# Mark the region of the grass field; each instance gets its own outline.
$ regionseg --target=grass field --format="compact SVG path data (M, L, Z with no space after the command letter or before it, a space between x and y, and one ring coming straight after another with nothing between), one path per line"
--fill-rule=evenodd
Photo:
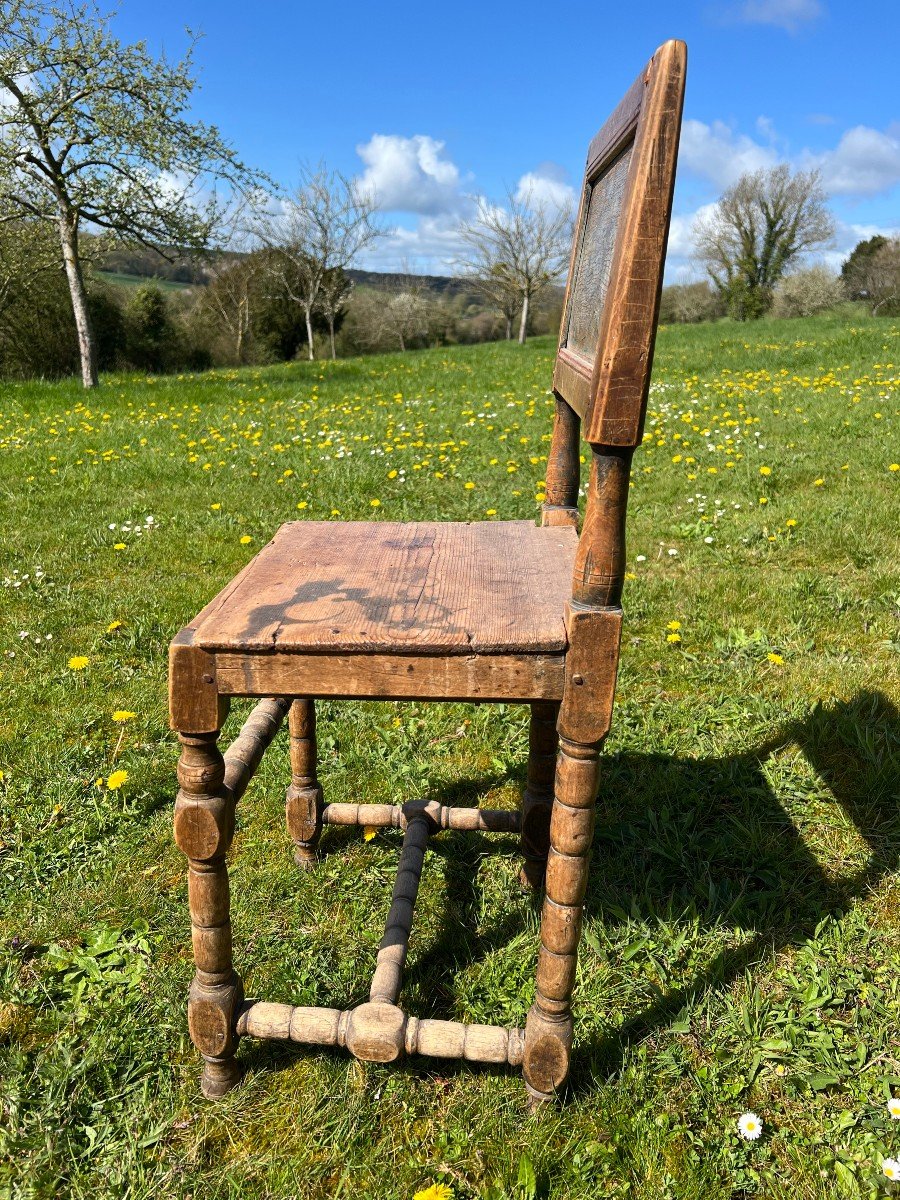
M900 1157L900 1126L886 1106L900 1091L900 712L900 325L887 321L813 321L665 328L659 338L645 445L635 457L620 689L604 774L577 994L576 1059L566 1105L530 1117L519 1077L416 1060L395 1071L273 1045L242 1044L247 1080L218 1105L202 1101L184 1013L190 961L184 865L170 834L176 747L165 719L167 641L288 518L526 518L538 512L551 420L549 340L161 379L109 377L94 396L72 384L0 384L0 1197L370 1197L403 1200L438 1182L456 1199L871 1197L891 1191L881 1160ZM283 731L239 808L232 877L236 963L250 996L347 1007L365 998L398 855L398 836L326 831L320 868L298 875L282 825L287 736ZM443 834L429 851L412 940L404 1006L415 1014L522 1025L531 1000L539 908L518 890L515 839ZM325 703L320 706L321 774L328 799L386 802L452 793L456 802L514 807L524 779L528 716L521 708ZM761 1139L741 1141L736 1119L750 1109L765 1123Z

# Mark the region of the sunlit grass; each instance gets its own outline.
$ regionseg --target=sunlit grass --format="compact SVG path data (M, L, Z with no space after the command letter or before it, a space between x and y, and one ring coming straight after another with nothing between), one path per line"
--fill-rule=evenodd
M550 341L156 379L112 377L90 397L73 384L3 384L0 393L0 974L0 1196L91 1196L408 1197L431 1181L445 1181L457 1197L528 1197L531 1161L539 1197L684 1197L877 1195L882 1156L900 1157L900 1128L885 1104L900 1088L896 1027L900 992L900 766L900 329L895 322L817 320L661 330L644 445L634 460L620 689L606 763L579 979L576 1065L566 1108L529 1118L519 1078L420 1060L394 1071L268 1045L242 1045L248 1080L218 1106L201 1101L183 1007L191 970L183 862L169 836L176 749L165 720L166 643L287 519L525 519L539 513L552 413ZM282 733L240 807L232 876L236 961L251 994L300 1003L355 1004L366 994L397 857L397 837L327 832L318 871L297 875L282 826L287 745ZM522 1025L531 997L539 913L517 889L515 839L442 835L428 856L403 997L414 1013ZM321 774L329 800L396 801L429 794L504 808L516 804L527 751L526 713L516 707L321 704ZM741 1141L736 1119L751 1108L765 1123L760 1141Z

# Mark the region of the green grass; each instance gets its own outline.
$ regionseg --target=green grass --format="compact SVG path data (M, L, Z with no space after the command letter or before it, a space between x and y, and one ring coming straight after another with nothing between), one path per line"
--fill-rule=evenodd
M510 518L536 515L549 439L552 347L547 340L162 379L112 377L88 397L73 383L4 385L0 405L0 978L0 1194L21 1197L371 1197L406 1200L429 1182L444 1181L455 1197L804 1198L883 1195L882 1157L900 1157L900 1128L885 1106L900 1089L900 818L900 546L898 542L900 325L887 321L813 321L665 328L659 336L646 444L635 458L619 696L606 758L579 976L575 1067L565 1106L530 1117L518 1076L419 1060L393 1070L268 1044L242 1044L247 1080L216 1106L202 1101L184 1011L190 961L184 866L170 835L176 745L165 721L166 646L170 638L288 518ZM236 962L251 995L306 1004L351 1005L365 997L398 853L398 836L326 831L320 868L298 875L282 828L287 736L282 732L240 806L232 875ZM429 851L412 942L404 1004L415 1014L522 1024L531 1000L539 910L518 891L515 839L441 835ZM325 703L320 706L321 775L329 800L393 801L452 794L456 802L514 806L523 781L528 725L522 708ZM766 1122L760 1142L741 1142L735 1122L749 1108ZM105 784L117 768L129 775L116 791Z

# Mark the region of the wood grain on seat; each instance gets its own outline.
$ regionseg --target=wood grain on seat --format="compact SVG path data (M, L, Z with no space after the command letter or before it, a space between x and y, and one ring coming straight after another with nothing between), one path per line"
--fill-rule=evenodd
M270 544L192 621L194 646L211 651L246 650L289 653L405 653L418 655L559 653L567 649L564 606L569 597L578 534L572 527L540 528L527 521L467 523L305 522L283 524Z

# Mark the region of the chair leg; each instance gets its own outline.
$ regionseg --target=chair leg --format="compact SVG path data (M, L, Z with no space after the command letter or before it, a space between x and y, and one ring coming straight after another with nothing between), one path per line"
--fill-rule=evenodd
M529 756L526 788L523 797L520 847L524 858L519 881L524 889L535 890L543 884L550 842L550 823L558 742L556 726L560 706L558 702L532 702L529 735Z
M541 942L536 977L535 999L526 1021L523 1073L528 1091L534 1101L550 1101L568 1077L573 1025L571 1006L584 896L587 887L595 803L599 779L599 744L588 746L569 741L562 729L550 828L550 848L546 873L546 891L541 920Z
M295 846L294 857L300 869L310 869L316 863L316 847L322 831L323 794L316 775L316 758L315 705L312 699L302 698L293 700L289 713L290 750L292 781L286 793L286 820L288 832Z
M235 1058L236 1041L235 1028L237 1011L243 1000L243 986L232 965L229 883L225 856L233 838L235 801L224 784L225 764L217 745L218 732L198 734L179 734L182 748L178 769L180 788L175 806L174 833L178 846L189 859L189 899L196 972L189 991L188 1020L191 1038L205 1060L200 1086L207 1099L220 1098L240 1080L241 1070Z

